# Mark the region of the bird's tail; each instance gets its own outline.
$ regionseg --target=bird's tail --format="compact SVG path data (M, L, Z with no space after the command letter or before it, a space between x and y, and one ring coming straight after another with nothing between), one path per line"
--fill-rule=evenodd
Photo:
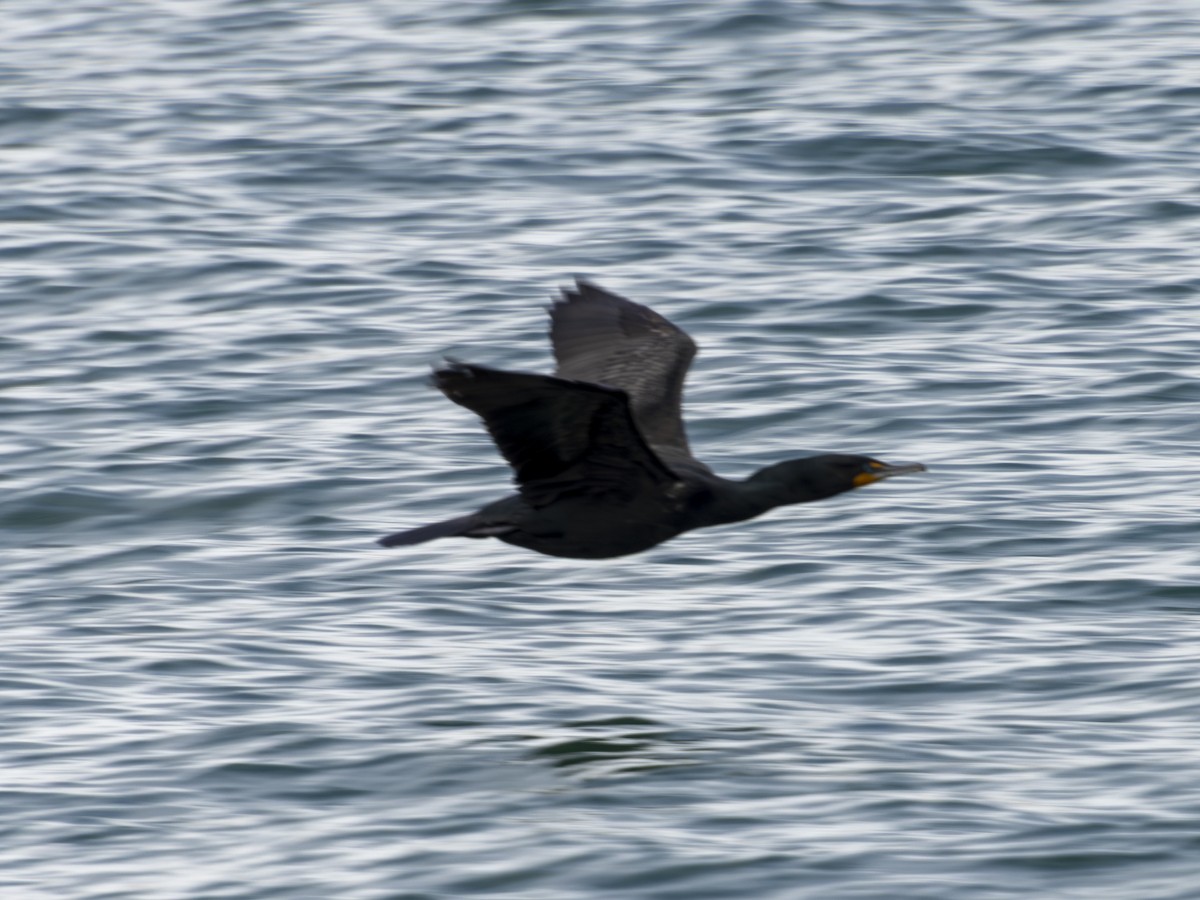
M438 538L465 535L474 522L473 514L435 523L387 535L376 542L385 547L404 546L417 544Z

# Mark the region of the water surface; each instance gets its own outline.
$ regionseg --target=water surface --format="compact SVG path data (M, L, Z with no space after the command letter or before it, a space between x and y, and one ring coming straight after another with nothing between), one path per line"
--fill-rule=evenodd
M1184 2L653 2L301 3L289 0L37 4L16 0L0 14L0 171L2 600L0 883L6 897L423 900L467 897L829 900L1194 899L1200 883L1200 586L1196 408L1200 395L1197 10ZM549 370L543 305L575 273L656 306L701 343L687 397L693 448L721 473L737 476L796 453L836 450L927 462L932 473L719 529L692 533L637 557L592 563L542 557L494 542L440 542L388 553L371 544L379 534L468 510L504 491L508 474L477 422L427 386L428 365L446 353L494 366Z

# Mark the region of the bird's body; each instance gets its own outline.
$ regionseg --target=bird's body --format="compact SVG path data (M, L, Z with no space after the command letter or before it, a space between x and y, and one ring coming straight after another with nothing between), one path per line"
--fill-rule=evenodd
M505 371L455 362L435 372L434 382L450 399L480 414L502 454L514 469L518 491L465 516L394 534L379 540L385 546L407 545L447 536L490 537L549 555L576 558L608 558L640 552L689 530L749 519L779 505L822 499L892 475L921 470L921 466L890 466L867 457L831 454L793 460L763 469L743 482L721 478L690 454L681 414L683 381L696 349L690 337L656 312L581 280L551 309L551 338L559 368L554 376Z

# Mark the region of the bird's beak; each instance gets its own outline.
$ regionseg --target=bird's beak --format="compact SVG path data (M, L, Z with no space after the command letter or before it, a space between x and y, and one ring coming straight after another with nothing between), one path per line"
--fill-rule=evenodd
M927 467L920 463L893 464L873 463L870 466L871 471L861 473L854 478L854 487L859 487L892 477L908 474L927 471Z

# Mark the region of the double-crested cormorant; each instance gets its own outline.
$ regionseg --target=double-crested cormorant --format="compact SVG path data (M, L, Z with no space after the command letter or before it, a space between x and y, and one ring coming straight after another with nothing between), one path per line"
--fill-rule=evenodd
M786 461L764 468L742 482L723 479L690 454L681 415L682 386L696 347L690 337L658 313L579 279L575 290L566 289L551 309L551 339L558 367L554 376L500 370L453 361L434 373L434 383L448 398L478 414L515 474L518 492L464 516L389 535L378 542L387 547L415 544L441 537L492 537L549 555L576 558L608 558L640 552L689 530L753 518L775 507L827 498L889 477L925 470L922 464L889 465L865 456L827 454Z

